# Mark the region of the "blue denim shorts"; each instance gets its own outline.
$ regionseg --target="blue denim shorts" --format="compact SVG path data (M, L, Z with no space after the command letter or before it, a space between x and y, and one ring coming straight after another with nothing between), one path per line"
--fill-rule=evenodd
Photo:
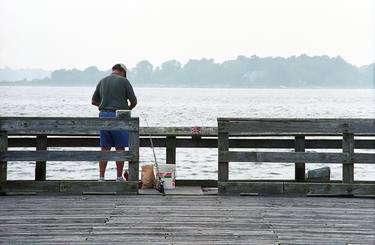
M100 146L103 147L128 147L128 131L122 130L116 130L112 131L104 130L100 130ZM116 117L116 112L102 111L100 111L99 116L101 118L112 118Z

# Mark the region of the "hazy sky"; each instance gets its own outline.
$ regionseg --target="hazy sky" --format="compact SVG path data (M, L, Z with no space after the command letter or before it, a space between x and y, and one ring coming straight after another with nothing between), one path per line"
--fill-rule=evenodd
M51 69L76 67L81 69L94 65L102 69L109 69L115 62L122 62L132 67L139 61L146 59L157 65L169 59L176 59L184 63L189 59L213 58L218 62L237 57L238 55L281 56L285 57L305 53L309 55L328 55L332 57L339 55L352 64L361 65L375 62L375 0L191 0L105 0L99 1L79 0L0 0L0 67L23 68L38 68Z

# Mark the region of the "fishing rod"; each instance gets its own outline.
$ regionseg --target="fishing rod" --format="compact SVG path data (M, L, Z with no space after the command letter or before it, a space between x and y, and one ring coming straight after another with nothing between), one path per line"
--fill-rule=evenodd
M155 166L156 168L156 174L157 180L155 185L155 189L157 190L165 196L164 182L161 178L159 168L157 161L156 155L153 142L151 133L149 131L149 134L150 142L153 154ZM150 128L146 117L143 113L143 115L144 119L148 128Z

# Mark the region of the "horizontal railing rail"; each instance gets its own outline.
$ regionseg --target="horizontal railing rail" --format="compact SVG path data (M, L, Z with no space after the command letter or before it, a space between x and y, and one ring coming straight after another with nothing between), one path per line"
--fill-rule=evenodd
M126 120L115 118L94 118L60 117L6 117L8 118L0 117L0 131L6 131L8 135L18 134L35 135L49 135L53 134L62 135L66 134L71 135L78 135L82 134L86 135L91 134L98 134L99 130L119 130L119 129L131 131L139 131L139 120L134 118L131 120Z
M140 135L145 136L189 136L196 135L217 137L217 127L140 127L139 130ZM73 130L60 131L56 131L51 130L48 134L50 136L73 136L71 135L89 137L98 135L97 129L93 129L83 133L78 133ZM19 130L12 130L7 132L10 136L17 135L15 136L39 135L43 135L47 133L31 131ZM1 122L1 116L0 118L0 124Z
M351 164L351 160L357 163L367 163L365 164L375 163L375 154L367 153L356 153L352 155L348 153L329 153L307 152L245 152L231 151L228 151L220 153L219 157L221 161L228 162L274 162L278 163L282 162L289 163L297 162L320 163L330 163Z
M97 161L101 160L112 161L132 161L139 155L130 151L115 152L89 151L52 151L48 150L30 151L18 151L9 151L5 152L0 155L0 161Z
M249 119L241 118L237 119L233 118L218 118L219 126L219 133L223 132L227 133L231 136L240 136L255 135L259 134L264 135L268 134L273 136L284 135L325 135L323 134L341 135L346 132L358 135L364 134L365 135L375 135L375 119L280 119L276 118L268 119Z
M229 139L229 144L230 148L269 148L290 149L294 149L295 145L295 139L281 139L277 138L269 139L264 139L260 137L254 138L250 139ZM97 135L84 137L85 136L53 136L47 135L47 147L99 147L99 138ZM176 147L181 148L217 148L217 137L209 137L209 138L202 136L201 138L191 137L182 137L176 136ZM342 149L342 139L305 139L305 149ZM25 137L25 135L14 135L9 138L9 147L36 147L37 138L36 135L28 135L33 137ZM370 139L365 139L361 137L363 139L355 139L355 149L375 149L375 139L368 138ZM157 137L151 137L155 147L166 147L166 139L167 135L160 135ZM145 135L140 135L140 147L150 147L150 137Z

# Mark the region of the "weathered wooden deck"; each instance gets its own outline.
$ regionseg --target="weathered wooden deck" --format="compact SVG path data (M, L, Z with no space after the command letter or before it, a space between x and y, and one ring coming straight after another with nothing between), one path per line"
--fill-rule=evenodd
M0 198L0 243L17 244L31 243L40 244L227 244L375 244L375 199L364 198L278 197L224 196L170 196L150 195L128 196L102 196L6 196Z

